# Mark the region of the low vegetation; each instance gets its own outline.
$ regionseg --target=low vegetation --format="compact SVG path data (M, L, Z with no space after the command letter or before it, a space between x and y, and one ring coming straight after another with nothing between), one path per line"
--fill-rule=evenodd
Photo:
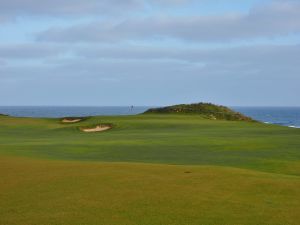
M184 104L165 107L159 108L152 108L145 112L145 114L155 113L174 114L193 114L200 115L206 118L215 120L217 119L221 120L242 121L254 121L253 119L242 114L234 111L227 107L223 106L216 105L209 103L199 103L195 104Z

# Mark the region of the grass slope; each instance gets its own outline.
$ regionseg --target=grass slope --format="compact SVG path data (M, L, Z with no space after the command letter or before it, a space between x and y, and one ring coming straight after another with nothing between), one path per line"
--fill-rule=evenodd
M28 225L41 224L62 225L77 224L125 224L192 224L298 224L300 207L300 130L277 126L248 122L208 120L196 115L170 115L151 114L147 115L110 117L92 117L75 124L62 124L59 119L37 119L0 116L0 225L24 224ZM81 126L93 126L101 123L113 124L114 128L108 132L87 134L80 131Z
M241 121L250 121L254 122L255 121L251 118L246 116L238 112L236 112L229 108L224 106L217 105L210 103L197 103L193 104L183 104L170 106L159 108L153 108L146 111L145 114L156 114L154 113L163 114L189 114L200 115L207 119L220 120Z

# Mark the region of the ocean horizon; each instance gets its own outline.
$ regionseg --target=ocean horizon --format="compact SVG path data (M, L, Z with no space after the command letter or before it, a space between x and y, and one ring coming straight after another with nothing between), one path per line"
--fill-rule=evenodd
M155 106L86 106L0 106L0 114L5 114L11 116L20 117L53 118L57 118L71 116L83 116L120 115L134 115L142 113L146 111L146 110ZM300 128L300 107L282 107L244 106L231 106L232 109L239 112L251 117L256 120L267 123L296 128Z

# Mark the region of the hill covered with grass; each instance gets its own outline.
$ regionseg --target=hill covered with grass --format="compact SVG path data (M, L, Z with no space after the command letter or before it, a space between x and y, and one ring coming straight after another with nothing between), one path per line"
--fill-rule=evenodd
M253 119L242 114L238 112L236 112L229 108L224 106L217 105L210 103L197 103L193 104L183 104L165 107L157 108L153 108L146 111L145 114L156 114L154 113L163 114L189 114L200 115L204 117L205 118L216 120L221 120L242 121L254 121Z

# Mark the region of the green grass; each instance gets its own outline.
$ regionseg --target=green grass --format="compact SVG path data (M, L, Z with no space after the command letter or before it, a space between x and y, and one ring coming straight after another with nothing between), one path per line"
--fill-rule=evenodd
M300 198L300 130L261 123L208 120L196 115L151 115L107 117L92 117L79 123L71 124L62 124L59 119L41 119L19 118L0 116L0 225L20 224L33 225L38 224L69 225L84 224L123 225L138 224L161 225L176 224L192 225L207 224L299 224ZM113 129L100 133L86 133L79 131L81 126L91 126L101 124L114 124Z

